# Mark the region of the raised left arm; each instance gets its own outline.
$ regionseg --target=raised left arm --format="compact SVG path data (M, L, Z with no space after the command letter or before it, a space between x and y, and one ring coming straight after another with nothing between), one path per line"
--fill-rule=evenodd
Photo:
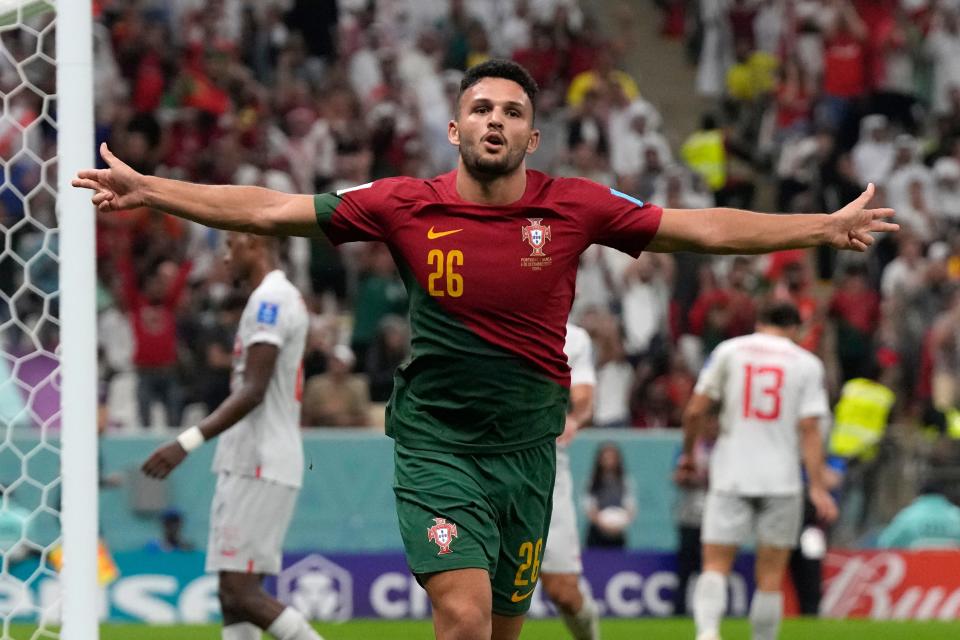
M874 185L870 184L858 198L832 214L795 214L775 215L725 208L695 209L665 209L657 233L647 248L648 251L661 252L687 251L720 254L756 254L780 250L828 245L841 250L865 251L874 241L873 233L898 231L899 225L885 221L895 213L890 208L866 209L875 192Z

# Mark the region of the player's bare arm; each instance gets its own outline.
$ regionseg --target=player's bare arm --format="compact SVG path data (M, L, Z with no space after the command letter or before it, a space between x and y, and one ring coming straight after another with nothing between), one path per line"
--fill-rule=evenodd
M816 510L818 518L828 524L836 520L838 514L837 507L825 485L823 442L818 419L814 417L808 417L800 420L799 427L801 442L801 453L804 466L807 473L809 496Z
M578 430L587 426L591 422L593 411L593 400L594 384L576 384L571 386L570 393L570 409L567 414L564 431L557 440L558 444L567 445L571 442Z
M286 236L307 236L319 234L312 195L293 195L254 186L202 185L141 174L119 159L102 143L99 151L109 168L80 170L71 182L72 186L94 190L92 202L100 212L110 212L139 207L151 207L210 227L265 235Z
M875 234L898 231L899 226L886 220L895 214L891 208L867 208L876 190L872 182L859 197L832 214L793 214L775 215L725 208L695 209L665 209L656 235L646 250L660 252L690 251L719 254L755 254L779 250L827 245L836 249L863 252L875 242Z
M709 417L716 403L709 396L699 393L694 393L686 406L682 418L683 440L682 451L678 460L674 478L677 484L685 484L695 481L697 474L696 465L694 459L694 447L697 439L706 433Z
M233 392L206 418L199 423L198 428L203 440L207 441L225 431L241 420L262 403L270 380L273 374L279 350L275 345L267 343L258 343L251 346L248 350L243 383L237 390ZM142 470L147 476L163 479L186 458L188 451L178 439L158 447L142 466Z

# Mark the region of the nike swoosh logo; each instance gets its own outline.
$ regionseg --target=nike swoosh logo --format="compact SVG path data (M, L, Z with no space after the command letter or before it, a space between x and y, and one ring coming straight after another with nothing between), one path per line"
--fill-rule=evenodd
M436 239L451 235L462 231L463 229L459 229L444 231L439 232L435 231L432 225L428 231L427 236L430 240Z
M526 594L521 595L516 590L511 596L511 600L514 604L522 601L529 597L534 593L534 589L530 589Z

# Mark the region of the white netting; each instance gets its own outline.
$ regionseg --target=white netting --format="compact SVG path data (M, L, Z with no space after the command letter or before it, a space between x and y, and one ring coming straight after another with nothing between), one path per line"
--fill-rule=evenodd
M60 481L58 361L59 339L58 233L55 209L57 152L54 19L49 3L0 1L0 171L0 230L4 241L0 250L0 467L0 640L59 637L49 622L56 617L59 596L50 554L58 547L60 532Z

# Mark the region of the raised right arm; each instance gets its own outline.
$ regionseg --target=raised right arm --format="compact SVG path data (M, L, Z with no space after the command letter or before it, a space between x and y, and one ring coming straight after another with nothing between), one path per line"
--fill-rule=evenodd
M245 186L201 185L140 174L113 155L105 143L100 146L100 153L108 165L108 169L89 169L80 171L71 183L75 187L95 190L92 201L99 211L108 212L143 206L157 209L210 227L265 235L286 236L308 236L321 234L315 216L314 198L310 195L292 195L259 187Z

